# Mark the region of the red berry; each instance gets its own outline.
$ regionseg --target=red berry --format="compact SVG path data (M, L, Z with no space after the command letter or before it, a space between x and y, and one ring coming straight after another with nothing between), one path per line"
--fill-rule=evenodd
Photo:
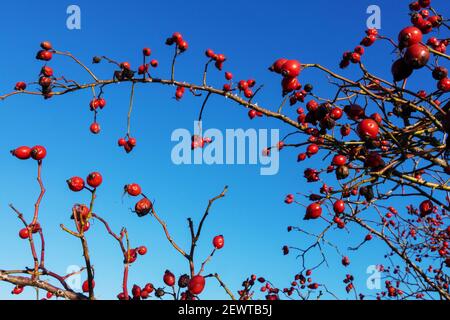
M213 58L215 54L213 50L212 49L208 49L205 51L205 55L209 58Z
M120 138L118 141L118 145L121 146L125 146L127 142L126 141L124 138Z
M322 209L320 203L316 202L317 203L312 203L307 207L305 216L304 217L305 220L316 219L320 217L322 213Z
M102 177L100 173L96 172L93 172L88 175L86 180L89 186L96 188L101 185L102 181Z
M345 210L345 202L342 200L337 200L333 205L333 209L336 214L342 214Z
M47 50L51 50L52 48L52 44L48 41L42 41L40 45L42 49Z
M106 100L103 98L99 98L98 100L97 98L98 108L99 106L101 110L102 109L106 106Z
M368 137L374 139L377 137L379 131L379 127L376 121L375 121L371 119L365 119L359 123L358 126L358 133L362 139L363 138Z
M42 50L38 52L36 57L38 60L49 61L52 59L52 55L53 55L51 51L46 50Z
M90 126L90 129L91 133L96 134L98 134L99 133L101 129L99 124L97 122L93 122Z
M10 151L12 155L18 158L18 159L25 160L30 158L31 156L31 148L30 148L26 146L22 146Z
M232 73L228 72L225 72L225 79L227 80L231 80L233 77Z
M166 270L164 276L163 275L163 280L165 284L171 287L175 285L175 281L176 281L174 274L168 270Z
M22 293L24 289L24 287L22 286L17 285L16 288L15 286L11 293L15 295L18 295Z
M276 60L269 69L270 70L277 73L281 73L282 69L282 67L288 60L289 59L281 58L277 60Z
M19 233L19 237L22 239L28 239L29 237L29 232L28 228L24 228L20 230Z
M442 78L438 83L438 89L444 92L449 92L450 90L450 79L448 78Z
M213 245L216 249L220 249L223 248L224 244L224 239L223 235L218 235L213 238Z
M347 160L347 158L343 155L336 155L333 157L332 164L338 166L342 166L346 164Z
M80 191L85 187L84 180L80 177L75 176L67 180L67 183L69 187L69 189L75 192L79 192Z
M150 62L150 65L155 68L158 67L159 63L158 60L154 59Z
M150 212L152 208L152 204L150 200L146 198L142 198L142 199L138 201L135 205L135 210L136 214L140 217L144 216Z
M175 43L178 44L182 41L183 41L183 38L181 34L182 33L176 32L174 34L173 32L172 38Z
M204 277L200 275L197 275L193 277L192 278L189 282L188 287L190 293L194 295L198 295L199 294L204 290L205 284L205 279Z
M149 48L144 48L143 51L143 55L146 56L150 56L151 54L151 49Z
M285 77L291 78L296 77L300 74L301 69L301 65L299 61L295 60L288 60L282 65L281 70L282 75Z
M136 196L140 195L142 191L140 186L139 185L135 183L133 183L126 185L124 188L127 193L132 196Z
M319 149L318 145L317 145L313 143L314 144L310 144L307 148L307 152L308 156L311 156L315 154L319 151Z
M130 70L131 68L131 66L129 62L122 62L120 65L121 68L126 70Z
M128 143L131 147L135 147L137 142L136 143L136 139L135 138L129 137L128 142Z
M336 107L332 109L330 113L330 117L335 120L339 120L342 117L343 113L342 109L338 107Z
M45 76L45 77L49 77L53 76L53 72L54 73L52 68L47 66L43 66L41 70L41 74Z
M419 207L420 211L420 213L421 217L425 217L425 216L430 214L432 213L434 208L433 204L430 200L426 200L422 202Z
M188 48L188 44L187 42L183 40L184 41L181 41L178 45L179 48L181 52L183 52L187 50Z
M408 47L405 53L404 58L405 63L410 66L414 69L418 69L421 68L426 65L429 59L430 55L429 49L425 46L421 44L415 44Z
M140 246L137 250L138 254L141 255L145 255L147 252L147 248L144 246Z
M15 90L20 91L21 91L25 90L27 86L25 82L21 81L19 82L17 82L15 86Z
M301 84L299 83L298 78L294 77L295 78L284 77L286 78L283 78L281 85L282 84L283 93L285 94L301 88Z
M45 147L41 146L38 145L31 148L31 157L35 160L41 160L45 158L47 153Z
M257 116L257 112L256 111L252 109L253 110L249 110L248 115L250 119L252 119L256 117Z
M82 291L86 293L89 292L89 281L87 280L85 280L82 285ZM93 289L95 286L95 282L92 278L91 285Z
M398 36L398 40L400 48L404 48L421 42L423 36L421 30L416 27L412 26L405 28L401 30Z

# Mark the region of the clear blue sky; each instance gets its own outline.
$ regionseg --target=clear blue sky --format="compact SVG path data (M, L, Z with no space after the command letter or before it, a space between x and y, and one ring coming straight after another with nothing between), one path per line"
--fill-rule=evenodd
M287 225L310 225L308 230L319 231L323 223L303 222L303 208L284 205L283 200L287 193L317 191L317 186L304 184L303 170L317 160L296 164L297 149L281 152L280 173L274 176L259 176L259 166L175 166L170 159L172 130L179 128L191 129L202 101L188 95L180 103L172 99L174 88L154 86L137 86L132 127L138 142L137 148L127 156L115 143L125 131L129 84L105 88L108 105L98 117L103 130L99 136L93 136L88 129L92 118L88 106L91 92L87 91L45 101L36 97L18 95L0 103L0 122L4 136L0 141L0 159L3 184L0 194L1 243L0 268L20 268L32 264L27 243L16 236L22 226L8 207L11 201L30 218L38 189L35 179L36 163L16 161L7 151L17 146L41 144L47 146L48 156L44 163L43 178L48 191L41 206L41 222L45 230L47 243L47 267L63 274L68 265L83 265L79 241L60 230L59 223L69 225L70 208L75 203L87 203L88 193L70 193L64 180L74 175L86 176L90 171L101 171L105 181L98 191L96 212L109 221L114 230L127 226L133 245L146 245L150 252L131 267L130 283L162 285L162 275L166 268L178 275L188 271L187 263L168 244L159 225L149 217L139 219L128 210L133 204L132 199L121 197L123 184L139 182L149 197L155 199L159 215L167 222L173 236L185 249L188 244L187 216L198 221L210 197L219 193L225 184L231 186L226 198L215 204L206 223L197 254L200 261L211 249L211 238L217 234L224 234L226 245L207 267L207 272L218 272L233 291L238 290L243 279L253 273L267 277L281 287L288 284L300 265L294 254L284 257L280 248L285 244L304 248L309 244L305 236L286 232ZM155 76L168 77L173 49L164 45L165 38L179 30L190 44L189 50L178 61L176 75L177 80L200 82L206 47L228 56L225 69L234 73L236 79L252 77L266 86L257 100L262 105L275 108L280 102L279 77L267 71L267 67L278 57L296 58L303 62L317 62L336 70L342 52L353 48L364 35L367 7L374 3L381 7L382 27L381 33L396 37L398 30L408 24L407 1L276 1L232 1L216 3L209 1L177 1L170 1L76 1L81 8L82 29L70 31L65 26L68 1L46 1L46 5L32 1L4 2L0 22L2 36L0 92L9 92L18 80L30 81L36 77L42 64L33 58L42 40L50 40L56 49L70 51L87 63L95 55L107 55L120 61L130 61L134 67L141 62L141 50L145 45L153 48L152 56L161 62ZM88 235L96 277L98 298L113 298L120 290L122 267L120 252L116 242L106 234L102 225L95 223ZM346 273L353 273L361 287L365 284L367 265L382 263L384 250L375 240L356 254L350 254L351 264L347 269L341 266L339 257L330 250L330 267L321 269L314 280L326 284L342 297L346 297L342 280ZM250 123L245 110L214 96L204 114L206 128L280 128L283 135L290 130L274 120L258 119ZM364 58L367 65L379 75L389 77L390 63L394 58L387 43L377 43ZM83 82L91 79L67 58L57 57L50 64L57 74ZM305 71L302 83L311 82L321 96L331 95L325 77ZM343 232L334 233L334 240L342 244L342 248L359 243L365 234L357 231L350 234ZM209 281L203 298L227 298L215 282ZM112 76L112 67L106 64L94 68L102 79ZM214 69L209 77L212 84L221 85L224 77ZM10 285L0 284L0 299L9 298ZM438 8L445 9L447 1L435 1ZM32 297L32 290L27 288L23 297ZM352 77L352 67L345 74Z

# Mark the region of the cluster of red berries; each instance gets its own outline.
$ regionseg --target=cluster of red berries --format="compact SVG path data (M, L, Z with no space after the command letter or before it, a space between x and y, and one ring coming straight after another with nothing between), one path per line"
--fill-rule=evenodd
M181 34L182 33L176 32L169 38L167 38L166 43L166 44L170 46L174 44L175 44L180 53L181 53L187 50L188 48L188 44L183 38Z
M26 227L21 229L19 232L19 237L22 239L29 239L31 234L35 234L42 230L42 229L39 223L38 222L33 225L31 223L30 225Z
M439 39L435 37L430 37L427 41L427 45L428 45L433 49L439 52L444 54L446 53L446 49L449 43L449 39Z
M203 137L199 135L193 135L191 138L191 149L193 150L199 148L203 148L208 144L212 142L212 139L209 137Z
M39 80L39 84L41 88L44 98L47 99L51 97L53 78L53 69L47 66L44 66L41 70ZM54 53L51 42L45 41L40 44L42 50L38 51L37 56L36 54L36 59L41 60L47 62L51 60ZM21 89L24 84L20 83L19 90L25 90Z
M139 300L144 299L144 300L150 297L151 293L152 293L156 290L155 289L153 285L154 284L148 283L146 285L141 288L141 287L135 284L132 288L132 300ZM123 293L119 293L116 297L120 300L125 300L125 294ZM127 298L131 299L131 296Z
M124 255L124 263L128 263L130 264L134 263L137 259L138 255L144 256L147 252L147 248L145 246L141 246L137 248L132 248L126 251Z
M224 54L216 54L212 49L208 49L205 51L205 55L212 60L215 61L215 66L220 72L223 68L223 65L227 58L226 57Z
M302 86L299 81L298 77L301 71L301 65L299 61L295 60L289 60L284 58L280 58L273 63L269 68L269 70L276 73L281 74L283 78L281 83L283 96L296 90L300 90Z
M438 66L433 69L432 75L434 79L438 81L437 86L438 89L444 92L450 92L450 80L448 77L448 71L445 67L439 66Z
M31 148L26 146L22 146L10 151L11 154L17 158L22 160L26 160L31 158L35 160L40 161L44 159L46 157L47 153L46 148L42 146L38 145Z
M282 292L289 296L290 296L295 293L293 292L299 292L297 291L306 289L311 290L315 290L319 288L319 284L315 282L313 282L312 275L312 270L309 269L305 271L305 275L302 274L304 273L299 273L294 276L294 280L290 283L290 287L288 288L284 288Z
M343 54L343 57L339 65L342 69L347 67L350 63L359 63L361 60L361 56L364 54L365 50L363 46L357 46L353 51L353 52L348 51ZM377 30L375 29L369 29L372 30Z
M142 195L142 197L135 205L134 212L139 216L137 217L142 217L146 215L152 210L153 206L152 202L142 193L142 190L139 184L135 183L131 183L124 186L124 192L133 197L136 197Z
M241 80L238 82L238 86L239 92L243 92L245 97L248 98L252 98L254 93L253 92L252 88L256 85L256 81L254 79L250 79L248 80Z
M96 97L91 100L89 104L90 110L94 112L94 122L90 125L90 129L91 133L95 134L99 133L101 129L100 126L96 120L96 115L98 111L98 109L103 109L106 105L106 101L104 98L100 97Z
M151 63L146 63L146 58L150 56L151 54L151 49L146 47L142 50L143 54L144 60L143 64L138 67L138 74L141 75L147 76L151 76L149 72L149 70L150 66L154 68L158 67L159 63L158 60L154 59L149 62Z
M435 28L439 27L442 23L442 17L438 15L430 15L430 11L426 9L429 8L431 4L431 0L422 0L420 1L416 1L409 4L409 9L414 12L411 15L411 21L414 26L420 29L423 34L427 34L431 32Z
M126 153L130 153L133 150L137 143L136 138L132 137L129 137L127 134L126 138L119 138L118 142L118 146L121 147L123 147L126 152Z
M404 51L402 57L395 61L392 66L391 70L395 81L400 81L406 79L413 73L414 69L419 69L423 67L428 63L430 56L430 52L427 46L422 43L423 34L421 30L414 26L410 26L401 30L398 36L399 48L400 50Z
M180 276L178 280L178 286L183 289L187 287L187 292L184 293L184 299L191 298L194 296L199 295L204 290L206 282L204 277L200 275L196 275L191 278L185 274ZM163 280L166 285L170 287L174 287L176 283L176 278L174 274L170 271L166 270L163 277Z
M339 68L343 69L347 67L352 63L356 64L361 61L361 57L365 51L364 47L368 47L372 46L377 39L378 34L378 30L374 28L366 29L366 36L361 40L360 45L356 47L353 51L345 51L339 64Z
M86 188L84 180L81 177L75 176L73 177L72 177L66 181L70 190L76 192L78 192ZM89 186L95 189L100 186L103 181L102 175L98 172L92 172L87 176L86 181Z

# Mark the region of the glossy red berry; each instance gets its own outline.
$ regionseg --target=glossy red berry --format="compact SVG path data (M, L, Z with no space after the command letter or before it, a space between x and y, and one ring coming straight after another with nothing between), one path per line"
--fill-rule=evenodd
M28 239L29 237L29 232L28 228L24 228L20 230L19 233L19 237L22 239Z
M322 209L320 203L316 202L317 203L311 203L306 209L306 213L304 217L304 220L316 219L320 217L322 213Z
M450 79L448 78L442 78L438 83L438 89L444 92L450 92Z
M102 181L103 181L102 176L100 173L96 172L91 172L87 177L86 181L88 185L94 188L96 188L101 185Z
M421 42L423 36L422 32L419 28L412 26L405 28L401 30L398 36L398 40L400 48L404 48Z
M416 44L412 45L407 48L404 56L404 60L406 64L410 66L414 69L418 69L421 68L427 64L429 59L430 55L429 49L425 46L421 44Z
M127 142L124 138L120 138L118 141L118 145L121 146L125 146Z
M342 200L336 200L333 205L333 209L336 214L342 214L345 210L345 202Z
M25 82L21 81L19 82L17 82L15 86L15 90L20 91L21 91L25 90L27 86Z
M377 122L372 119L363 119L358 125L358 134L359 134L361 138L370 138L375 139L377 136L379 132L379 127L377 123Z
M127 193L131 196L136 196L140 195L142 191L141 187L137 184L136 183L133 183L126 185L124 188Z
M25 160L30 158L31 156L31 148L30 148L26 146L22 146L10 151L12 155L18 158L18 159Z
M14 295L18 295L22 293L24 289L24 287L22 286L16 285L18 286L15 286L11 293Z
M228 80L232 80L233 76L232 73L228 72L225 72L225 79Z
M69 189L75 192L79 192L80 191L85 187L84 180L80 177L75 176L67 180L67 182Z
M429 200L424 200L420 205L419 207L420 213L421 216L424 217L432 213L434 208L433 203Z
M333 165L338 166L342 166L346 164L347 162L347 160L346 156L342 155L335 155L333 158L332 163Z
M223 248L224 244L224 239L223 235L218 235L213 238L213 245L216 249L220 249Z
M151 55L151 49L149 48L144 48L143 51L143 55L148 57L149 56Z
M150 65L155 68L158 67L159 63L158 60L154 59L152 61L151 59Z
M269 69L269 70L277 73L281 73L282 71L282 67L288 60L289 59L281 58L277 60L276 60Z
M42 43L41 41L40 47L44 50L51 50L52 48L52 44L48 41L43 41Z
M90 126L90 132L94 134L98 134L101 130L100 126L97 122L93 122Z
M188 285L189 292L194 295L198 295L199 294L204 290L205 284L205 279L204 277L200 275L197 275L191 278Z
M319 149L318 145L313 143L313 144L308 145L307 150L308 157L309 156L311 156L315 154L319 151Z
M299 76L301 69L301 65L299 61L295 60L287 60L281 67L281 74L285 77L291 78Z
M144 246L140 246L137 250L138 254L141 255L145 255L147 252L147 248Z
M140 217L144 216L147 214L151 211L153 205L151 201L150 200L146 198L142 198L142 199L138 201L135 205L135 211L139 218Z
M432 72L432 75L435 80L440 80L447 77L448 75L448 71L445 67L439 66L437 67L435 67Z
M176 280L174 274L168 270L166 270L164 276L163 275L163 280L166 285L171 287L175 285Z
M31 148L31 157L35 160L41 160L45 158L47 153L45 147L37 145Z

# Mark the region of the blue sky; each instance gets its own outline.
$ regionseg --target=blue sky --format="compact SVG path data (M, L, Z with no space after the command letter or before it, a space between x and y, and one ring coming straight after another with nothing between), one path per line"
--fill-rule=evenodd
M59 223L68 224L72 204L89 202L87 193L71 194L64 181L72 175L86 176L91 170L103 173L104 182L97 192L96 212L107 220L116 231L126 225L133 245L146 245L150 252L131 267L130 283L162 285L163 270L169 269L177 275L188 271L188 264L168 244L159 225L150 217L139 219L129 211L134 199L122 198L122 185L132 182L139 182L149 197L156 200L157 212L167 223L175 240L186 249L188 244L187 216L199 220L209 198L219 193L225 184L231 187L227 196L214 205L199 243L198 260L202 260L211 250L211 240L215 234L224 234L226 244L207 267L207 272L217 272L235 292L245 277L253 273L267 277L280 286L288 285L300 264L295 255L283 256L280 248L285 244L300 247L310 244L304 235L286 233L287 225L309 225L309 230L318 231L323 224L303 221L303 208L283 204L286 193L317 191L317 186L303 183L303 169L316 164L318 158L299 164L295 161L298 150L283 150L280 156L280 172L274 176L260 176L258 165L227 166L176 166L171 162L170 153L174 144L169 137L176 128L192 129L202 102L188 94L180 103L172 99L175 89L151 85L136 87L135 106L132 118L132 130L139 143L129 156L116 146L116 141L125 131L130 85L122 84L104 89L108 104L98 117L103 131L95 137L88 130L92 117L88 107L91 94L88 90L45 101L33 96L16 96L0 103L0 122L4 135L0 142L0 159L3 184L0 195L1 242L4 249L0 251L0 268L20 268L31 263L28 244L17 237L21 225L8 207L12 202L29 217L39 190L35 181L36 163L16 161L7 151L19 145L45 144L49 153L44 163L43 177L47 192L41 207L41 222L46 232L48 268L63 274L69 265L83 265L79 241L60 230ZM400 28L409 24L406 1L278 1L274 3L255 1L231 1L214 4L210 1L177 1L129 1L123 4L109 1L76 1L81 9L81 30L68 30L65 24L68 1L47 1L44 7L38 2L24 1L3 3L1 25L3 47L0 56L1 79L0 92L9 92L18 80L30 81L36 77L42 64L33 59L41 41L50 40L58 50L69 51L87 63L96 55L107 55L119 61L129 61L136 67L141 61L141 48L149 46L160 63L155 76L169 78L172 49L164 45L165 39L175 31L181 32L190 44L189 50L178 59L176 79L200 83L205 60L204 49L210 48L229 57L224 67L240 79L254 78L265 86L257 100L262 106L276 108L281 101L279 77L267 71L267 67L278 57L294 58L306 63L317 62L336 70L342 52L353 48L364 35L367 7L372 4L380 5L382 22L381 33L395 37ZM120 290L122 266L120 252L116 242L106 234L102 225L95 222L88 236L95 272L98 298L113 298ZM384 250L375 240L356 254L350 254L351 264L346 270L335 253L330 252L330 267L317 272L316 281L326 284L341 297L346 297L342 280L346 273L354 273L360 286L365 286L367 265L382 263ZM204 114L204 128L280 128L282 135L290 132L288 128L271 119L256 119L250 122L244 109L213 96ZM380 76L390 78L391 48L385 43L377 43L363 56L367 66ZM66 57L56 57L50 64L57 74L82 82L90 80L87 74ZM320 95L332 94L324 76L307 70L300 82L311 82ZM359 243L365 234L357 231L350 233L334 233L333 238L345 248ZM203 298L226 298L225 294L215 282L209 281ZM100 78L111 78L112 65L102 64L93 68ZM224 83L223 75L212 69L209 83L220 86ZM0 284L0 299L9 298L10 285ZM445 9L445 1L435 1L438 8ZM352 68L343 72L347 76L355 76ZM23 297L32 297L32 289L27 289Z

